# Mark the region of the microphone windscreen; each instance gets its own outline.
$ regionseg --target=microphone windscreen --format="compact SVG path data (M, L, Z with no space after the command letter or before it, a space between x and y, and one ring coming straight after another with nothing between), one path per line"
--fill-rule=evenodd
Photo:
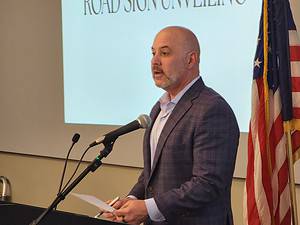
M137 119L142 129L143 128L149 128L151 124L151 118L147 115L143 114L141 115L140 115Z
M75 133L72 139L73 144L74 143L77 143L80 137L80 134L76 133Z

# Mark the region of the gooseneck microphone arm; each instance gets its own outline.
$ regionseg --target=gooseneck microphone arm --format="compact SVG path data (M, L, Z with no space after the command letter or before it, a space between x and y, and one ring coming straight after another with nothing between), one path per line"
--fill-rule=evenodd
M61 191L64 178L66 170L69 157L70 154L74 145L77 143L80 137L80 135L81 134L75 133L72 139L72 143L71 147L70 147L66 157L63 170L61 179L59 189L57 194L58 196Z
M67 188L62 192L57 195L57 196L50 206L36 219L31 222L30 225L37 225L63 200L65 199L65 198L77 185L89 172L93 172L97 169L102 165L101 161L103 157L107 157L107 156L112 150L115 139L111 142L105 144L105 147L100 153L87 167ZM87 150L92 147L88 146Z

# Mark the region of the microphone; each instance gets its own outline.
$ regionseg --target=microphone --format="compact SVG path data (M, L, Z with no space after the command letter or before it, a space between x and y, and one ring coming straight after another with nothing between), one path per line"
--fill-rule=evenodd
M91 147L93 147L99 144L104 143L111 142L115 140L120 136L128 133L141 128L145 129L146 128L150 127L151 123L151 119L148 115L142 114L135 120L113 131L112 131L97 139L92 143L88 146Z
M74 144L77 143L80 137L80 134L76 133L75 133L72 139L72 141Z

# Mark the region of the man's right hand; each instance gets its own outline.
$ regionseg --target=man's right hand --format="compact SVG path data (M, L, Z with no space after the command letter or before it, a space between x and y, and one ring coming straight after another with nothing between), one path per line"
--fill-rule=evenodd
M117 201L114 205L111 206L116 209L119 209L128 201L132 199L128 197L121 199ZM117 221L117 219L115 215L114 216L113 212L105 212L101 215L105 218L111 221ZM109 204L112 200L110 200L105 203Z

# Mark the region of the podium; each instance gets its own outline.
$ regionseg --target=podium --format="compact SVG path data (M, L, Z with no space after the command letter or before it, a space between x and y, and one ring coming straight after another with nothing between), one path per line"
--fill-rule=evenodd
M15 203L7 202L0 201L0 225L28 225L41 214L42 214L45 209L43 208ZM76 214L60 211L51 211L43 221L41 221L39 225L112 225L123 224L99 219L93 218L83 215Z

